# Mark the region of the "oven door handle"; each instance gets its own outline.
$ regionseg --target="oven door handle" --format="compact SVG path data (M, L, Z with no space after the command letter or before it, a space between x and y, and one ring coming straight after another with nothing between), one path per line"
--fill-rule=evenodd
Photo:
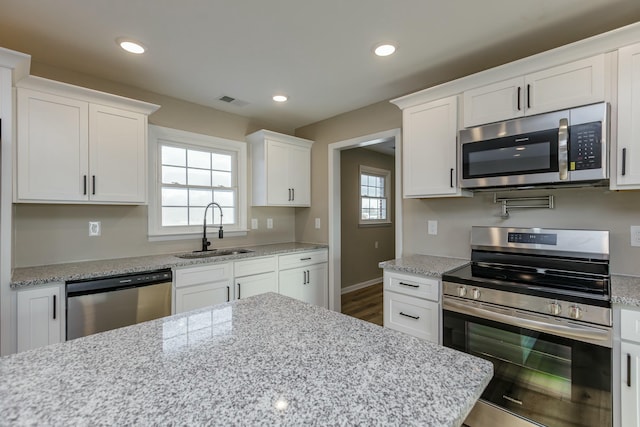
M443 309L498 322L514 326L585 342L592 343L610 348L612 347L612 342L611 331L584 325L552 324L536 320L499 313L491 309L491 307L483 304L482 307L474 306L463 302L459 302L449 298L443 298Z

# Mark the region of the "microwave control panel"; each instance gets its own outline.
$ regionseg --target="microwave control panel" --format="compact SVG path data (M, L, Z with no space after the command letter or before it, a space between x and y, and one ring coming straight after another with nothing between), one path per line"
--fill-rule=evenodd
M569 129L569 171L577 170L598 169L602 167L602 122L593 122L584 124L572 125Z

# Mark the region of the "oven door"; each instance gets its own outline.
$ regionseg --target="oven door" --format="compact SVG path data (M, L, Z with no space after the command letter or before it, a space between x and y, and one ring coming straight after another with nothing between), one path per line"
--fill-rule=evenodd
M445 297L443 301L443 345L489 360L494 364L494 376L466 423L471 427L494 426L538 425L560 427L577 426L586 427L593 426L603 427L612 425L612 353L610 341L605 339L608 345L599 345L578 339L581 334L569 327L565 337L551 332L559 325L551 324L548 329L542 322L529 319L522 321L489 304L464 302L455 298ZM586 327L587 341L598 342L598 328ZM488 408L501 414L480 413ZM479 314L486 310L492 313L485 317ZM465 303L469 305L468 313L464 307ZM611 332L603 329L604 334ZM523 327L523 323L532 327Z

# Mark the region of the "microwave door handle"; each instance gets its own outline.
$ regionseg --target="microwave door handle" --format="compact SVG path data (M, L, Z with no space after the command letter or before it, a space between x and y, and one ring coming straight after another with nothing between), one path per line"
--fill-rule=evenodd
M559 120L558 139L558 152L559 174L559 180L568 180L568 121L565 117Z

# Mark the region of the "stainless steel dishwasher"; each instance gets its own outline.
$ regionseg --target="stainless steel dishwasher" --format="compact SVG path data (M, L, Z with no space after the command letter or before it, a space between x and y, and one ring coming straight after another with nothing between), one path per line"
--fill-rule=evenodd
M172 273L170 269L76 281L70 281L66 283L66 339L69 340L170 315L171 311L172 279Z

